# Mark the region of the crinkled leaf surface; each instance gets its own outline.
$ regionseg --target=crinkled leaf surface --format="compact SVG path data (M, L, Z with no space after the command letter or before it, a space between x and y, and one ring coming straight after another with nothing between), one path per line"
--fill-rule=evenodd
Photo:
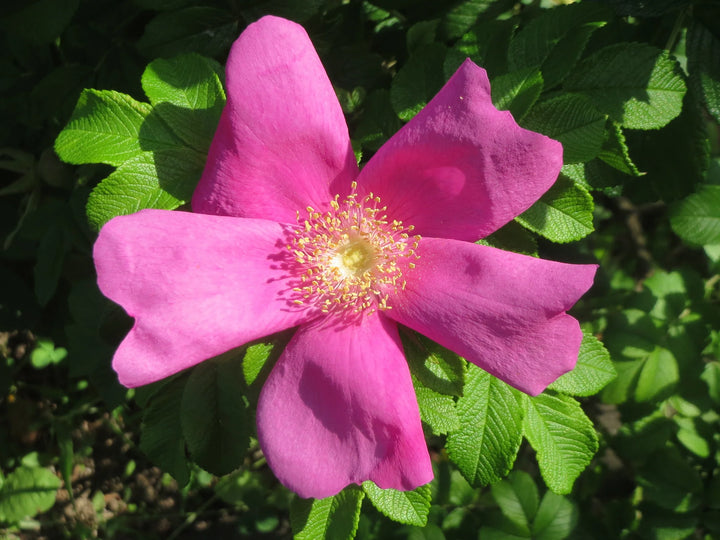
M518 401L518 393L508 385L475 366L469 366L464 394L457 402L457 412L460 422L460 428L448 434L447 447L450 458L458 467L466 479L475 486L487 485L500 479L507 474L514 462L522 437L522 408Z
M354 538L357 530L362 502L365 492L356 487L349 487L334 496L322 499L293 499L290 510L290 518L295 540L314 540L322 538L342 540L350 540Z
M371 481L366 481L361 485L370 502L384 515L397 522L423 527L426 525L431 503L431 491L429 485L423 485L411 491L400 491L393 489L381 489Z
M594 336L590 334L584 334L579 353L576 367L571 371L563 375L549 386L552 390L575 396L589 396L595 394L616 377L616 372L608 352L600 341Z
M491 82L491 88L493 104L500 110L509 110L518 122L532 106L541 94L544 82L540 71L535 68L528 68L503 75L496 78Z
M598 439L592 423L585 414L577 401L568 396L544 393L534 397L524 396L524 404L525 414L523 422L524 434L536 452L542 476L549 488L559 494L569 493L577 477L590 462L598 447Z
M572 92L580 92L590 97L599 109L626 128L636 129L654 129L662 127L680 114L686 87L677 62L669 57L668 52L646 44L636 43L618 43L604 48L584 60L564 83L565 89Z

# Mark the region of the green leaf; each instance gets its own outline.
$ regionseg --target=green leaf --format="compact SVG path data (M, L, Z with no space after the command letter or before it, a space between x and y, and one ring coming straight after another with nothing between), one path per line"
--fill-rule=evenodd
M716 244L720 243L720 185L702 185L698 191L679 202L671 211L671 225L675 233L690 245L697 245Z
M578 511L576 506L566 498L551 491L547 491L543 498L537 513L532 529L534 539L539 540L561 540L568 537L572 532L576 526L578 521Z
M450 458L458 467L464 476L472 485L479 486L493 483L505 476L513 465L522 437L522 409L516 396L517 392L503 382L478 368L471 366L468 371L464 395L457 401L457 411L460 421L460 428L448 435L446 447Z
M0 25L11 40L22 40L32 46L50 44L60 36L63 31L72 20L79 4L79 0L38 0L13 3L22 7L13 11L6 15L7 10L3 9L3 16Z
M556 243L563 243L578 240L585 237L593 231L593 200L589 193L564 176L560 176L553 186L532 206L516 218L517 222L532 231Z
M413 332L403 332L401 336L404 350L413 374L424 386L438 393L453 396L462 396L466 369L466 362L456 354L423 336Z
M598 157L612 167L626 174L634 176L641 176L642 174L632 160L629 154L629 151L624 134L621 127L616 122L609 122L608 137L602 147Z
M499 76L492 81L491 85L492 99L495 106L501 110L509 110L517 122L521 119L538 99L543 89L543 79L541 74L537 69L529 68Z
M423 485L411 491L400 491L393 489L382 489L370 480L362 483L363 490L372 503L382 514L396 522L423 527L427 524L427 519L431 504L431 491L429 485Z
M151 108L149 104L136 101L127 95L112 91L87 89L81 94L75 109L66 127L59 134L55 143L55 150L61 159L71 164L102 163L117 166L130 159L140 157L144 152L171 148L178 145L178 140L157 116L150 116Z
M491 494L499 506L504 516L517 526L525 534L530 535L532 523L538 510L539 502L539 494L534 481L530 475L523 471L518 470L513 472L507 479L491 485Z
M242 362L242 366L245 383L249 386L255 383L258 377L261 373L274 347L274 343L258 343L247 347Z
M150 459L164 471L172 475L181 487L189 481L189 473L185 453L185 442L183 436L180 413L184 388L188 377L180 376L171 380L166 384L151 397L148 406L144 412L141 429L140 448Z
M148 58L171 57L184 53L195 53L210 57L218 57L226 53L238 33L238 21L229 11L207 6L191 6L186 8L163 12L154 17L146 26L143 34L137 43L138 50Z
M577 401L567 396L544 393L534 397L524 397L525 413L523 427L525 435L536 453L542 476L551 491L562 494L569 493L577 477L590 462L598 448L598 439L592 423L587 417Z
M33 272L34 276L35 294L40 305L44 306L51 300L56 291L63 269L66 254L70 246L62 223L58 223L54 226L48 228L41 241L37 251L37 260Z
M720 56L720 40L716 38L697 17L688 28L686 47L688 59L689 83L699 97L701 96L708 110L716 122L720 123L720 64L717 60Z
M156 112L185 144L205 154L214 135L225 101L225 95L222 82L222 68L216 61L194 54L190 54L168 59L158 59L149 64L142 76L142 86Z
M433 434L439 435L446 434L451 431L458 429L459 425L459 419L456 411L454 397L439 393L421 384L416 377L412 377L420 413L421 419L430 429Z
M181 412L183 434L192 457L202 468L218 476L227 474L241 465L247 451L253 429L253 421L244 392L242 365L236 352L232 351L219 357L202 363L193 368L183 393Z
M91 192L87 205L88 221L95 230L99 230L107 221L119 215L126 215L148 208L172 210L189 201L202 173L204 162L204 156L189 149L176 148L149 153L143 153L121 165Z
M463 0L457 3L449 10L445 14L440 23L440 28L444 36L448 38L456 38L462 36L477 20L481 14L490 19L494 18L493 15L501 13L511 8L513 4L513 0Z
M701 502L701 495L703 488L703 484L698 472L675 447L661 449L653 454L645 463L637 475L637 481L643 488L643 497L666 509L681 513L695 509Z
M443 76L443 64L446 52L446 48L442 44L436 43L419 48L416 52L399 71L392 81L391 90L391 99L393 108L400 119L407 122L416 115L435 95L445 82Z
M677 361L672 353L667 349L660 347L656 347L644 360L639 375L635 395L636 402L644 402L658 400L670 395L679 381L679 373Z
M47 511L54 505L57 491L61 484L60 479L47 468L21 466L6 476L0 490L0 522L14 523L28 517L32 517L39 513Z
M459 39L453 48L448 51L444 65L445 78L448 79L467 58L486 69L489 77L494 78L508 71L507 62L507 51L511 38L516 26L514 19L504 20L481 20Z
M548 89L554 87L568 74L580 57L586 44L593 32L604 25L611 15L605 7L596 4L584 3L544 10L513 38L508 52L510 65L512 70L540 68Z
M56 348L52 340L46 339L38 339L36 347L31 354L31 364L37 369L41 369L48 366L48 365L60 363L67 355L67 351L65 348L61 347Z
M365 492L355 487L349 487L334 496L322 499L307 499L293 498L290 509L290 518L295 540L314 540L323 538L337 540L351 540L355 537L359 521L361 507Z
M564 150L564 164L590 161L600 153L601 147L605 139L605 131L606 115L598 111L590 100L581 94L563 94L538 103L527 113L522 122L523 127L531 130L540 132L562 143Z
M584 334L580 348L576 367L570 372L563 375L550 385L549 388L558 392L576 396L590 396L598 392L617 376L608 352L600 341L591 334Z
M711 399L720 405L720 362L716 361L706 363L701 378L707 385Z
M565 89L572 92L581 92L591 98L598 108L624 127L635 129L653 129L662 127L680 114L686 87L676 61L670 58L668 52L645 44L637 43L618 43L604 48L584 60L564 83Z
M396 132L402 127L402 123L394 112L389 91L385 89L378 89L368 94L363 107L363 113L355 133L356 138L364 148L374 151L378 149Z

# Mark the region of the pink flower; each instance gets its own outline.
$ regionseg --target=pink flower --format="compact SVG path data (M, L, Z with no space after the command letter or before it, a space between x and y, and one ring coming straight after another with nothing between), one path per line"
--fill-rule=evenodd
M135 318L135 324L115 354L113 365L122 384L131 387L151 383L253 340L296 326L297 330L262 389L257 410L258 436L268 463L281 482L301 496L319 498L333 495L349 484L372 479L379 487L410 490L431 480L432 471L410 374L398 334L398 323L414 329L526 393L536 394L575 364L582 335L577 321L565 313L592 284L596 266L561 264L472 243L507 223L537 200L554 183L562 164L562 145L518 126L510 114L493 108L486 71L467 60L432 101L378 151L359 173L344 118L329 80L305 31L295 23L268 16L248 27L233 46L227 64L228 99L192 204L194 213L148 210L110 220L100 232L94 252L100 290Z

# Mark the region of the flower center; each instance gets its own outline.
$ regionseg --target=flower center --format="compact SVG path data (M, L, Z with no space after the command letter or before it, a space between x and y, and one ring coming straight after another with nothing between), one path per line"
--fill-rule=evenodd
M390 309L388 301L392 293L405 287L406 282L403 274L415 268L414 260L419 258L416 252L421 237L408 235L414 228L396 220L388 220L385 206L380 206L380 198L371 193L360 200L355 192L357 185L353 181L351 194L341 201L338 195L331 202L328 212L319 212L308 206L306 219L297 214L299 227L290 234L287 246L295 262L294 270L297 280L292 299L295 304L318 307L323 313L347 312L354 313Z

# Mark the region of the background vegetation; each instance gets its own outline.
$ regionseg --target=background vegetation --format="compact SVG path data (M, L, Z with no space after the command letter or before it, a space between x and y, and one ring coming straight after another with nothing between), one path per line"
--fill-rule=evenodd
M720 3L716 0L620 0L569 2L542 0L210 0L7 0L0 8L0 240L0 355L0 536L11 538L167 538L243 537L468 539L535 538L720 538ZM557 184L534 207L486 241L503 248L569 262L600 262L596 285L574 311L586 332L579 370L534 401L507 392L461 360L411 334L404 336L437 475L429 486L399 497L367 484L322 501L301 501L279 485L265 464L253 436L252 410L263 380L288 335L233 352L231 362L214 361L165 382L129 392L118 385L109 360L131 321L96 290L91 252L96 230L111 216L149 206L175 209L189 200L224 99L221 68L231 44L246 25L267 12L302 22L313 39L346 113L356 153L363 162L430 99L465 57L489 70L496 106L510 110L521 125L559 139L565 147L565 166ZM78 123L101 127L103 110L139 101L143 123L167 129L169 148L143 148L139 125L136 154L119 160L110 145L93 146ZM205 100L184 104L147 91L149 81L172 81L205 90ZM499 417L511 428L505 439L485 423ZM206 419L222 417L231 430L206 425ZM494 455L486 439L491 435L505 447ZM498 409L514 402L509 416Z

